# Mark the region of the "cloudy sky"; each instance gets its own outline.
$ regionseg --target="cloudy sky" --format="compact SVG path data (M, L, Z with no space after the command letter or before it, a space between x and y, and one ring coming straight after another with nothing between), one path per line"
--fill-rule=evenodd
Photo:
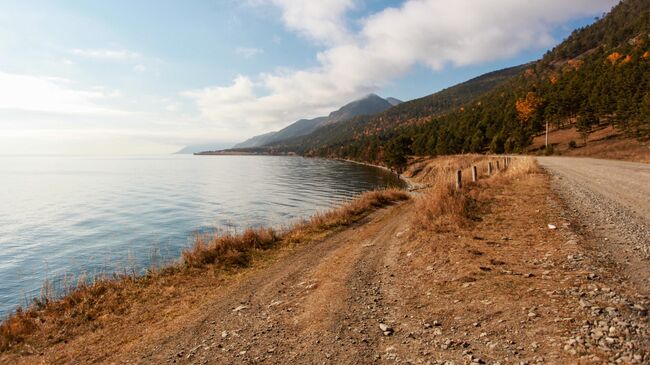
M615 4L616 0L238 0L186 1L157 0L101 1L0 1L0 154L135 154L170 153L188 144L214 143L221 148L260 133L279 129L298 119L319 116L371 92L406 100L423 96L485 72L533 60L567 36L573 28L588 24Z

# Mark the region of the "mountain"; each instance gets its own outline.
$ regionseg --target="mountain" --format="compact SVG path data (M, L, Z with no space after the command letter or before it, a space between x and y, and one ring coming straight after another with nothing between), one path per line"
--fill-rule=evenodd
M326 117L319 117L312 119L302 119L295 122L277 132L272 132L262 135L253 137L245 141L234 146L235 149L260 147L265 145L281 143L283 141L297 137L310 134L318 128L329 124L336 123L358 116L365 115L372 115L386 110L393 106L394 102L401 102L397 99L391 98L392 102L382 98L374 94L371 94L363 98L352 102L331 113Z
M242 142L235 145L232 148L236 149L241 148L251 148L265 145L277 132L273 131L261 135L255 136Z
M338 123L324 125L313 133L303 136L269 144L272 151L283 152L293 152L309 154L327 155L328 152L322 152L323 149L337 148L348 143L353 143L369 136L378 135L413 124L417 124L427 120L434 116L442 115L460 107L499 86L516 76L526 69L530 65L523 65L489 73L472 79L460 84L421 98L401 103L375 115L355 117L345 123Z
M350 119L357 116L366 115L373 115L388 109L393 106L390 102L374 94L370 94L364 98L350 103L331 113L329 115L325 121L319 123L319 127L326 125L331 124Z
M209 143L194 145L189 145L185 147L174 153L175 154L191 154L204 151L211 151L224 149L230 147L230 145L226 143L220 142L215 142L213 143Z
M266 145L291 138L308 134L310 133L327 120L327 117L318 117L311 119L302 119L295 122L279 131L270 138L264 141L260 146Z
M400 100L392 97L389 97L385 99L393 106L399 105L400 104L404 102Z
M490 73L431 95L400 104L374 116L356 117L348 121L324 126L307 135L269 146L268 152L293 152L311 156L338 157L382 163L384 147L393 139L408 140L413 153L419 155L439 155L472 152L525 152L534 136L543 132L547 122L556 129L573 125L580 130L585 141L594 126L612 125L627 135L642 139L650 139L650 0L624 0L603 17L591 25L574 31L568 38L536 62Z

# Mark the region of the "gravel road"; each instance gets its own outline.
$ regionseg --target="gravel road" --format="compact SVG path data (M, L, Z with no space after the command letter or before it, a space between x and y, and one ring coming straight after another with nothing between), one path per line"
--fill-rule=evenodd
M539 157L538 161L553 177L553 187L569 206L573 218L580 223L582 233L591 238L597 249L608 255L623 269L622 274L628 279L635 283L638 289L645 294L650 294L650 164L586 158L551 157Z

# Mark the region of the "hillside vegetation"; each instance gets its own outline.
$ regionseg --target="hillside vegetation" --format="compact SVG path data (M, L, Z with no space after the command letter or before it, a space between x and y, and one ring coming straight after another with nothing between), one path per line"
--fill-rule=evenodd
M610 13L590 26L576 30L572 35L537 62L489 74L426 97L401 104L375 116L355 118L348 122L328 125L311 134L268 146L266 152L279 153L294 152L310 156L337 157L383 163L387 143L396 138L409 139L411 152L418 155L440 155L473 152L525 152L535 136L543 132L548 121L553 128L575 124L585 141L594 126L611 125L629 136L642 139L650 136L650 2L643 0L626 0L617 5Z

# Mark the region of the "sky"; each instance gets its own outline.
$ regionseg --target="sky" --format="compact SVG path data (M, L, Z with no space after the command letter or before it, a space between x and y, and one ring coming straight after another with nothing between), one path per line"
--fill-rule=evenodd
M535 60L571 33L572 29L589 24L616 4L616 0L217 0L208 1L134 0L125 1L44 0L0 1L0 154L68 154L72 155L169 154L187 145L210 143L221 149L257 134L277 130L299 119L325 115L345 104L371 93L407 100L427 95L489 71Z

